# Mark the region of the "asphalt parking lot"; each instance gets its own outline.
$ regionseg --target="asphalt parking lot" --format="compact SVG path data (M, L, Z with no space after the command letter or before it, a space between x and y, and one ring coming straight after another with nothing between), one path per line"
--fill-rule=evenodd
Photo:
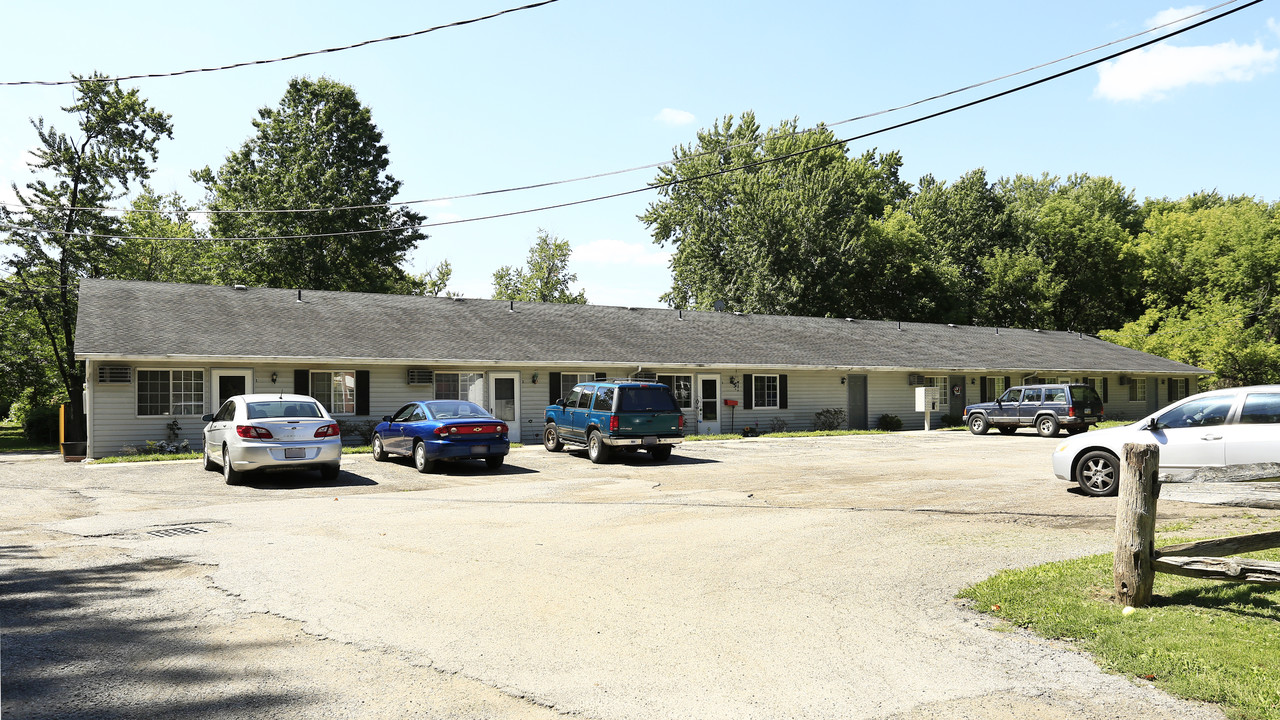
M340 479L327 484L314 475L277 474L232 487L194 461L94 466L0 457L3 547L4 717L343 717L830 718L1114 718L1156 713L1183 718L1221 718L1216 708L1185 704L1128 679L1107 675L1069 647L1016 632L1003 632L953 598L957 591L1004 568L1111 551L1115 500L1085 497L1051 476L1052 439L939 432L806 439L687 443L665 465L642 454L595 466L579 453L548 453L538 446L515 449L499 474L472 463L421 476L406 462L376 463L368 456L347 456ZM1164 497L1160 521L1188 519L1205 532L1234 532L1247 514L1239 509L1183 503Z

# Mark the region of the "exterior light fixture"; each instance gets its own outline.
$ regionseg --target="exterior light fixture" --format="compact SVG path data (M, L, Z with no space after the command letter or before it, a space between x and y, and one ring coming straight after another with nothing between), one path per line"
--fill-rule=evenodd
M271 375L270 379L272 383L272 384L276 384L278 378L278 374L274 371Z
M538 372L534 371L531 377L531 381L533 385L538 383L538 376L539 378Z

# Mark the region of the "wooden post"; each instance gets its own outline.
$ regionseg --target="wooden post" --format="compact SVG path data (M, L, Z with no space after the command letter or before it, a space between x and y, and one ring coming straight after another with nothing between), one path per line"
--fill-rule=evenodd
M1154 444L1129 444L1124 445L1117 507L1116 544L1113 565L1116 599L1118 603L1130 607L1145 607L1150 603L1155 572L1153 563L1155 524L1159 487L1157 479L1159 464L1159 447Z

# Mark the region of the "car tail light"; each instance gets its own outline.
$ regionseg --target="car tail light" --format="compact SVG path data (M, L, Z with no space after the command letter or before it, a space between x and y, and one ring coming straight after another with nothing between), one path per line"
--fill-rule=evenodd
M258 426L242 425L236 425L236 431L238 436L247 439L273 439L272 433L266 428Z
M1076 411L1074 406L1072 406L1068 408L1068 414L1067 412L1068 417L1075 417L1076 415Z
M313 436L317 438L334 437L340 437L340 427L336 424L331 424L333 423L317 428Z
M451 429L447 426L441 426L436 428L433 432L436 436L445 437L449 435ZM456 432L456 429L453 430Z
M617 415L614 415L610 417L609 429L610 427L610 432L617 432L619 429L619 419Z
M684 429L686 420L682 412L678 418L678 427L681 431Z
M500 423L494 430L499 433L504 435L508 433L508 427L506 423Z

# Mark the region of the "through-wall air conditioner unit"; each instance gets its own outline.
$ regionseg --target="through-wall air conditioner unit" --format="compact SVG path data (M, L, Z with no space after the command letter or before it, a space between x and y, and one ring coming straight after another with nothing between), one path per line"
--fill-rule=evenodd
M908 382L909 386L920 386L924 385L925 381L925 376L921 374L909 374L908 378Z
M98 384L127 384L131 383L133 378L132 367L126 366L100 366L98 369Z
M434 374L432 370L412 368L408 370L408 385L431 385L434 381Z

